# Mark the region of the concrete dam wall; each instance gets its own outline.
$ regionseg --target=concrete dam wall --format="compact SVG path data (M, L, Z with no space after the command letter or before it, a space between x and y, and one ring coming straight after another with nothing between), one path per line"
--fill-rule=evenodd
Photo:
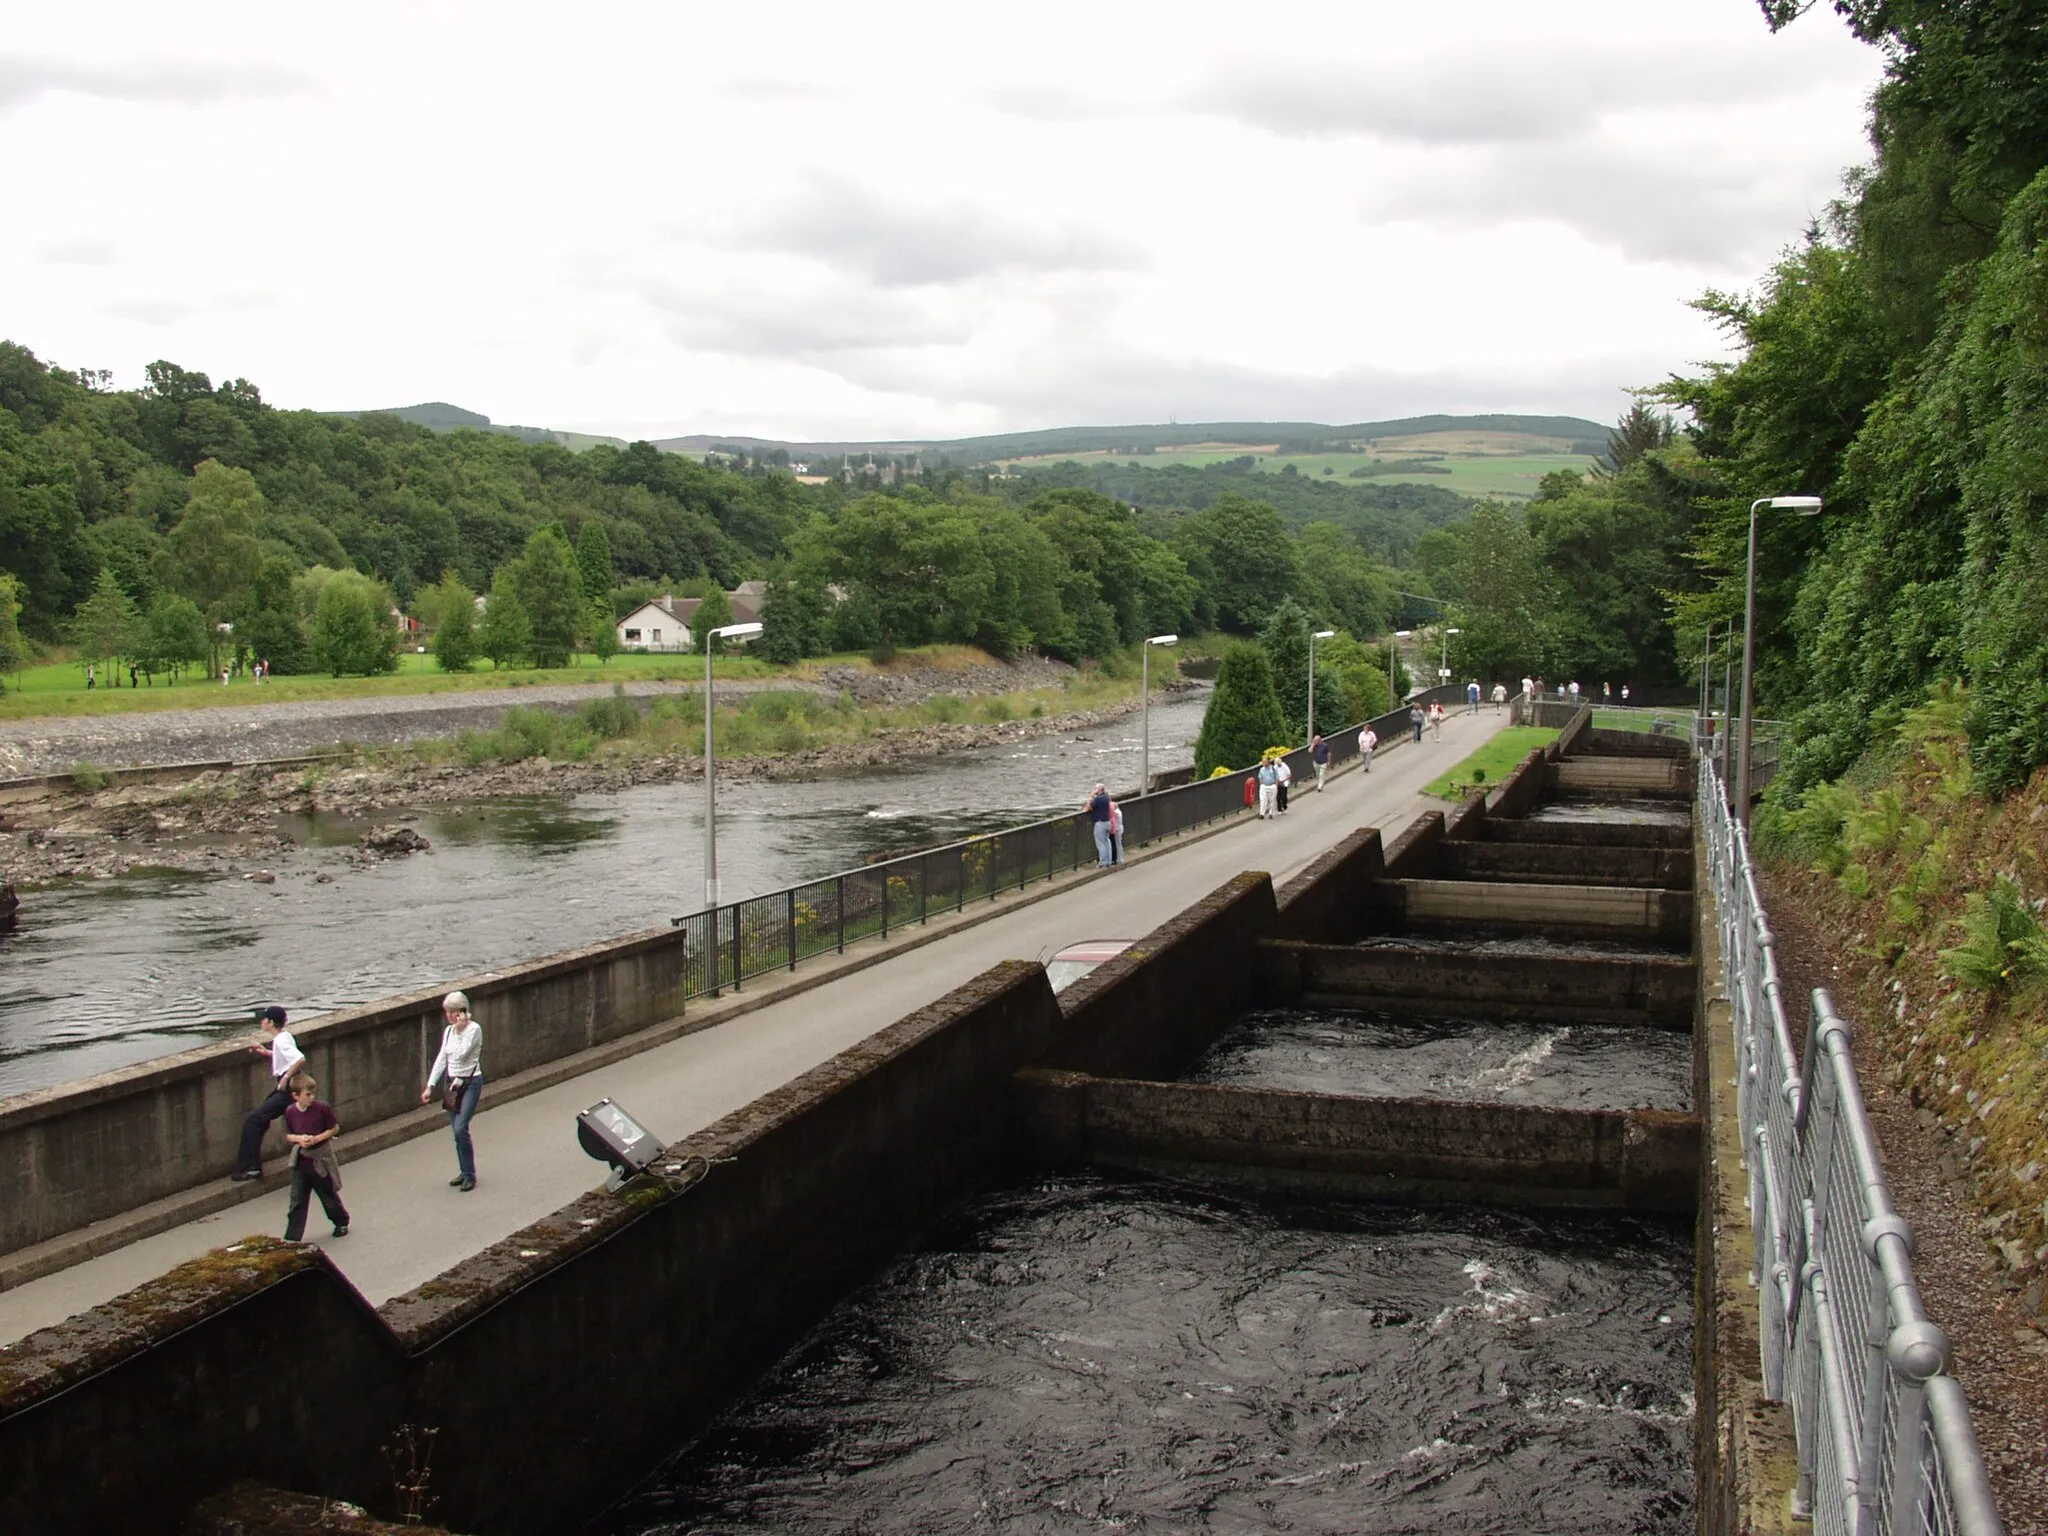
M685 1141L617 1195L594 1192L379 1309L370 1309L316 1249L256 1239L214 1254L0 1354L0 1528L37 1532L112 1523L170 1531L195 1503L255 1469L297 1489L388 1508L392 1481L383 1453L405 1425L435 1428L436 1517L455 1530L513 1533L574 1529L723 1411L854 1287L979 1189L1032 1168L1082 1166L1231 1179L1255 1188L1432 1207L1449 1200L1525 1210L1693 1213L1699 1201L1704 1094L1688 1110L1555 1108L1214 1086L1180 1079L1252 1005L1308 1005L1418 1019L1468 1014L1662 1031L1683 1040L1698 999L1690 836L1682 824L1558 822L1534 833L1526 814L1589 777L1630 801L1660 796L1627 775L1559 777L1563 743L1536 753L1492 795L1425 818L1391 846L1363 828L1279 891L1257 872L1227 883L1056 999L1037 964L1005 964ZM550 1016L562 1045L648 1026L662 1005L659 935L540 967L530 995L562 985ZM413 1093L427 997L400 1000L336 1031L335 1043L384 1038L392 1079ZM1590 937L1614 951L1516 953L1516 942ZM230 1063L218 1092L245 1103L247 1070ZM271 1471L256 1448L289 1445L288 1470ZM138 1099L174 1097L175 1069ZM309 1393L291 1363L305 1361L321 1386ZM1481 932L1494 950L1456 947Z

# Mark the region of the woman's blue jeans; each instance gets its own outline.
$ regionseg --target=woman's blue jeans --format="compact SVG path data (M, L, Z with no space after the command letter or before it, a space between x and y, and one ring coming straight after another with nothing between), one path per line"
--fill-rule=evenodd
M454 1141L460 1176L474 1181L476 1175L470 1124L477 1110L483 1081L481 1073L471 1077L466 1083L459 1110L449 1112L449 1122Z
M1107 867L1112 861L1113 848L1111 826L1107 820L1093 822L1093 834L1098 857L1098 867Z

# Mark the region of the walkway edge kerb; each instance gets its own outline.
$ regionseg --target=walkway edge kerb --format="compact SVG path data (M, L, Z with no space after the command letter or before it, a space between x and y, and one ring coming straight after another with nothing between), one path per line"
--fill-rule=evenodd
M796 972L780 972L745 983L744 989L692 1001L691 1011L621 1038L490 1083L491 1103L511 1102L691 1034L726 1023L775 1002L872 967L940 939L1073 889L1078 883L1108 877L1109 871L1083 870L976 903L976 907L934 916L928 924L861 941L861 953L815 957ZM265 1180L236 1184L225 1180L192 1188L0 1258L0 1291L4 1291L274 1191L287 1165L283 1158L267 1164ZM362 1158L446 1128L445 1116L438 1109L424 1108L347 1133L348 1156ZM1249 823L1241 814L1131 853L1131 860L1150 859Z

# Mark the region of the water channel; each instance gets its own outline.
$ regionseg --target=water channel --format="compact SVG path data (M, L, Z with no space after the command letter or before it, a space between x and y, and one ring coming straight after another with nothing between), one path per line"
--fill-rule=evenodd
M271 885L231 876L159 872L53 886L25 895L17 931L0 935L0 1098L79 1079L249 1030L249 1010L276 1001L300 1018L649 928L703 905L701 781L561 799L530 798L399 817L430 840L433 851L364 868L348 858L365 824L338 818L289 818L282 826L299 851L271 864ZM1096 780L1127 787L1139 779L1140 719L1136 713L1106 725L811 782L721 782L717 825L719 873L727 901L857 866L877 856L928 846L1077 808ZM1208 694L1205 688L1155 701L1149 714L1153 771L1189 764Z
M1287 1207L1170 1183L1078 1176L1033 1179L974 1201L833 1312L758 1388L594 1528L606 1536L702 1536L775 1531L874 1533L1123 1530L1229 1532L1682 1532L1691 1530L1691 1231L1681 1222L1338 1204Z
M1313 1009L1278 1008L1251 1011L1221 1037L1189 1075L1189 1080L1220 1085L1370 1097L1430 1097L1582 1109L1653 1108L1690 1109L1694 1050L1689 1032L1601 1022L1525 1022L1478 1018L1430 1020Z

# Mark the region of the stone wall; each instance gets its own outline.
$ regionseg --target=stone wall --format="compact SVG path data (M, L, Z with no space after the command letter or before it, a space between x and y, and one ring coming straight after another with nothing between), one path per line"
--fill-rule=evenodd
M267 1058L230 1043L203 1047L140 1066L9 1099L0 1108L0 1254L7 1254L192 1187L217 1182L220 1208L241 1197L229 1184L243 1118L269 1089ZM686 951L682 930L660 929L460 980L484 1028L486 1071L500 1078L627 1036L683 1012ZM443 1021L440 987L295 1023L293 1032L326 1099L352 1131L420 1111L418 1093L438 1049ZM273 1126L267 1149L281 1157L281 1133Z
M1012 961L672 1148L659 1174L611 1195L596 1191L373 1313L316 1249L259 1239L222 1251L0 1354L0 1531L171 1530L197 1501L252 1473L391 1513L393 1487L383 1454L409 1426L437 1431L431 1465L437 1517L455 1529L512 1533L571 1530L723 1408L847 1289L1003 1168L1014 1147L1008 1117L1013 1073L1046 1054L1063 1021L1040 966Z

